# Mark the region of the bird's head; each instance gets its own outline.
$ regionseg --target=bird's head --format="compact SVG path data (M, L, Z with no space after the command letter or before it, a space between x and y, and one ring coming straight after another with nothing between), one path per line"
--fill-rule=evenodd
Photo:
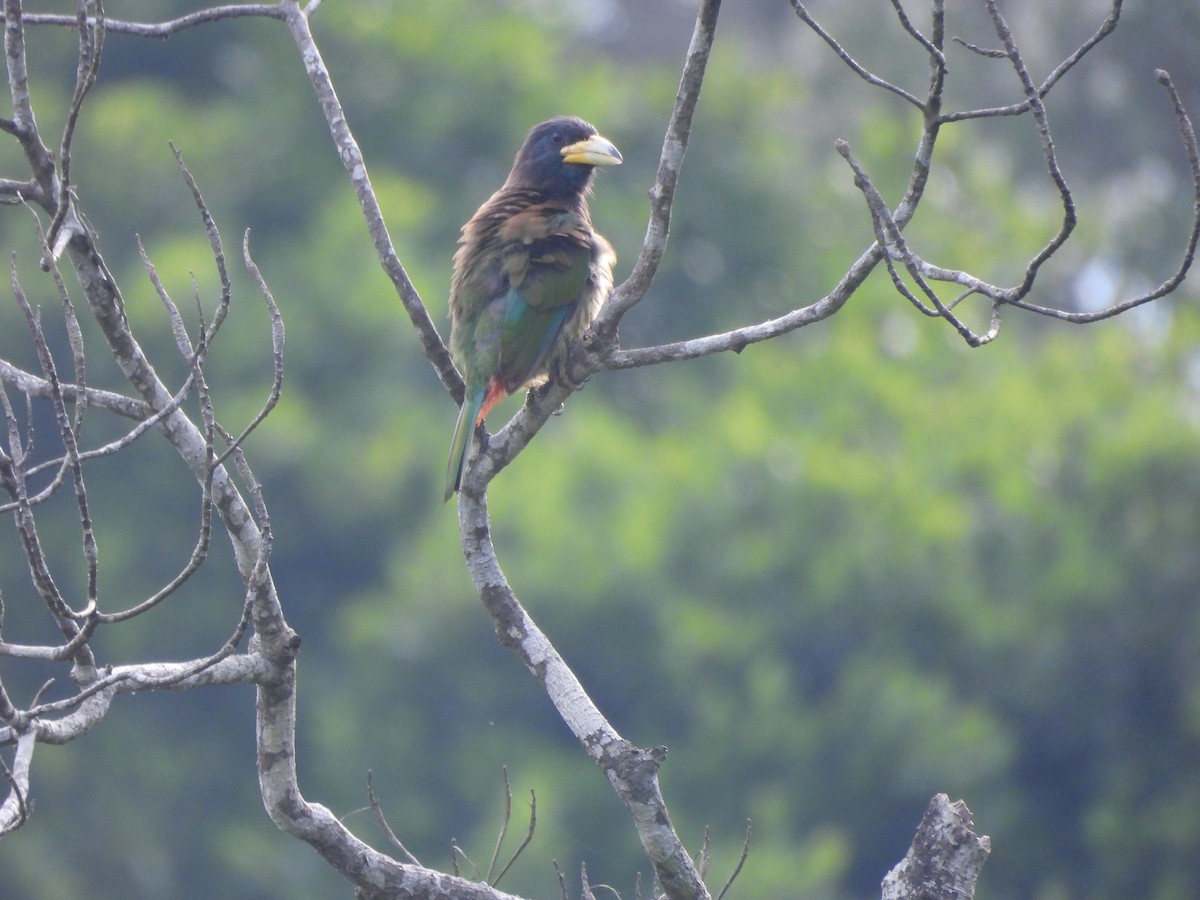
M616 147L587 122L575 117L558 117L539 124L530 131L518 152L507 182L508 186L534 189L551 196L582 194L587 188L596 166L620 165L622 158Z

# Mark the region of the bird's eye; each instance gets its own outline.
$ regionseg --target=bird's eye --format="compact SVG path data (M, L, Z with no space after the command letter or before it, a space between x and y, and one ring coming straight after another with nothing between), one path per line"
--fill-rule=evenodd
M554 132L552 135L552 139L555 144L562 144L564 139L563 136L560 132Z

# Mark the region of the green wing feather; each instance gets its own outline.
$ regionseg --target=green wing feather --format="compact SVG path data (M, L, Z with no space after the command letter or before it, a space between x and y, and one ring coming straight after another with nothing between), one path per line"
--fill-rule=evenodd
M497 374L509 393L545 372L545 363L571 314L575 311L588 278L592 249L565 238L556 237L534 244L522 256L519 279L510 277L510 286L501 323L500 358Z

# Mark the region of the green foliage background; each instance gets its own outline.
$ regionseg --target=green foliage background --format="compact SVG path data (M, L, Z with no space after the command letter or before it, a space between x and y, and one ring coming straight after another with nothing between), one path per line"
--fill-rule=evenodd
M637 744L671 749L661 780L679 830L695 847L711 827L717 881L734 866L747 817L756 837L735 895L756 898L867 896L903 852L932 793L966 797L996 847L979 892L983 898L1178 898L1200 883L1200 467L1200 325L1194 286L1153 308L1085 329L1010 316L999 342L970 352L945 325L922 318L877 277L834 320L734 356L595 377L491 490L497 548L514 587L618 729ZM364 805L367 770L398 834L422 861L448 868L451 838L484 864L500 824L502 766L507 766L520 820L528 790L538 798L537 839L502 887L542 898L558 895L550 859L630 895L642 855L623 807L573 743L529 675L496 641L462 566L453 508L440 504L440 476L454 415L379 268L293 47L279 24L246 20L193 30L161 43L110 35L100 83L84 112L74 162L79 196L124 287L130 318L168 377L181 378L164 315L133 251L136 232L176 299L217 294L207 242L166 145L178 145L235 251L243 229L286 317L287 373L283 403L248 446L277 535L272 567L291 623L300 631L300 775L307 796L331 806L364 839L385 845ZM623 149L627 165L601 176L592 210L628 271L643 234L646 200L691 23L687 4L331 2L313 23L405 264L440 324L457 228L501 180L527 126L560 111L586 116ZM757 1L727 11L699 111L662 274L622 330L629 347L760 321L821 296L869 241L869 222L831 140L846 137L895 199L916 135L912 110L854 79L782 5ZM34 820L0 849L4 897L349 897L350 891L309 849L277 832L263 813L255 785L251 689L121 699L94 735L36 755ZM1198 14L1186 6L1130 10L1118 34L1052 95L1050 114L1087 223L1038 296L1050 303L1087 304L1161 280L1177 262L1190 208L1185 168L1151 68L1169 67L1196 109ZM1029 121L979 123L946 134L926 210L911 234L926 257L1011 283L1058 222ZM188 473L154 437L90 470L107 603L122 607L168 577L190 553L198 504ZM204 573L164 609L98 638L108 661L179 657L215 649L235 620L240 594L223 545ZM271 381L267 316L242 273L234 310L211 359L218 413L231 428L253 414ZM925 65L879 5L834 22L853 53L920 92ZM48 136L58 129L74 70L72 34L43 28L30 36L36 110ZM46 639L12 535L0 544L8 639ZM954 49L955 103L1008 102L1016 89L991 62ZM54 319L55 293L37 270L25 211L10 208L0 222L26 288ZM1071 50L1093 23L1041 17L1035 66ZM68 586L80 571L70 503L43 521ZM0 306L0 353L32 367L15 307ZM47 675L0 660L9 690L26 699ZM159 17L186 4L113 3L109 15ZM94 346L91 382L121 385ZM23 175L12 147L0 146L0 176ZM118 426L92 413L95 443ZM976 21L955 32L989 44Z

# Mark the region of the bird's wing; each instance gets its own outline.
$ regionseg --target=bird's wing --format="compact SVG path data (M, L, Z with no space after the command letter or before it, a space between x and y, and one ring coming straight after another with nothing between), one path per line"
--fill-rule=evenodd
M586 218L573 210L542 204L529 207L509 217L500 227L499 236L507 250L503 260L508 284L501 324L499 376L509 392L513 391L544 371L544 363L568 319L576 310L589 278L593 252L593 232Z

